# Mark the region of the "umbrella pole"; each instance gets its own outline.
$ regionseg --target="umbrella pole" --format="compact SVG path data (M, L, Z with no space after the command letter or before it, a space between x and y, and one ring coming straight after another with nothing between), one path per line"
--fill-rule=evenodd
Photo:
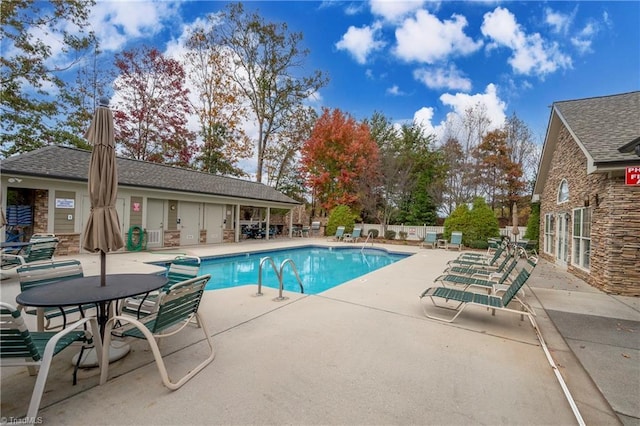
M100 253L100 265L101 263L100 270L101 277L100 280L100 285L105 287L106 283L106 254L105 252L101 250Z

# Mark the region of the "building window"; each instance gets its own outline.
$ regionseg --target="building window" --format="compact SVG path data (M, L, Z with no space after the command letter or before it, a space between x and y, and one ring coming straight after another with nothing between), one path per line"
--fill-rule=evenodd
M560 184L558 189L557 202L559 204L566 202L569 200L569 191L568 182L564 179L563 179Z
M591 238L590 240L591 225L592 209L589 207L574 209L573 214L574 219L573 224L573 251L572 262L574 265L584 269L589 270L590 266L590 248Z
M544 252L548 254L553 255L554 226L554 214L552 213L545 214L544 231Z

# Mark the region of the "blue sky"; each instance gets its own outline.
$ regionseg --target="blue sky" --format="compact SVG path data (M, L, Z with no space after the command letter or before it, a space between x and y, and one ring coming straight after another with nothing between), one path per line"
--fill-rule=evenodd
M622 93L640 89L640 1L523 1L385 1L260 1L244 2L247 9L257 9L268 21L286 22L291 30L304 33L303 45L311 51L306 63L308 71L320 69L328 73L331 82L319 92L313 105L340 109L362 120L379 111L395 121L417 120L433 133L442 134L445 120L482 101L496 127L514 111L531 129L537 142L543 141L550 113L549 106L555 101ZM93 28L100 37L105 58L135 45L145 44L156 47L172 56L180 55L184 34L195 21L224 8L225 2L212 1L158 2L136 1L99 1L91 17Z

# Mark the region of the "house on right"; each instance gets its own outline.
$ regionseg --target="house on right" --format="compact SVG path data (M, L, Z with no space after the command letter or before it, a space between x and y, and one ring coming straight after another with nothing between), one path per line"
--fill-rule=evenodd
M608 96L553 102L532 200L540 202L540 256L552 262L607 293L640 297L640 91Z

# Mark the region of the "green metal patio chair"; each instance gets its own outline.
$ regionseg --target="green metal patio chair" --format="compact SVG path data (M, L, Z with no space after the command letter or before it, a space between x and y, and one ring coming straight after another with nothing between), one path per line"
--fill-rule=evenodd
M120 314L127 314L140 318L149 315L157 309L157 301L159 296L162 292L166 292L176 283L198 276L201 264L201 259L196 256L180 255L173 259L167 271L167 282L162 289L146 296L139 296L127 298L121 303Z
M84 275L82 266L80 261L74 259L57 261L53 260L23 265L17 268L17 272L20 284L21 290L24 291L34 287L51 284L59 281L83 277ZM67 320L67 316L71 314L78 313L82 316L84 311L96 307L93 305L82 305L84 306L69 307L31 308L24 309L26 314L37 315L38 309L42 310L42 323L38 322L38 331L48 330L60 327L66 327ZM62 317L62 325L51 325L51 319Z
M68 347L77 342L83 343L78 361L82 358L82 351L85 349L85 345L94 344L98 353L102 353L102 348L98 325L95 318L84 318L58 332L29 332L20 313L14 306L0 301L0 364L1 368L24 366L28 367L30 374L35 375L35 367L39 367L32 395L25 419L26 423L33 424L36 420L43 393L53 357ZM78 328L85 327L88 322L91 326L92 333L84 329L78 330ZM73 375L73 384L76 385L76 376L78 365L76 365ZM93 340L93 336L99 337Z
M53 258L58 242L58 238L45 238L36 240L32 244L25 248L23 253L14 254L8 253L2 253L1 269L9 269L18 267L30 263L38 261L49 260Z
M120 337L144 338L148 341L163 382L166 387L172 390L178 389L216 358L211 336L207 329L206 324L201 318L198 309L205 287L211 276L203 275L174 284L167 293L161 293L158 300L158 310L139 320L129 316L117 315L108 320L106 325L103 346L109 348L112 333ZM189 322L195 318L204 334L211 352L207 358L179 380L174 382L170 379L158 346L158 339L172 336L183 330ZM104 352L103 357L100 384L105 383L108 377L108 353ZM122 324L117 329L113 328L115 323Z

